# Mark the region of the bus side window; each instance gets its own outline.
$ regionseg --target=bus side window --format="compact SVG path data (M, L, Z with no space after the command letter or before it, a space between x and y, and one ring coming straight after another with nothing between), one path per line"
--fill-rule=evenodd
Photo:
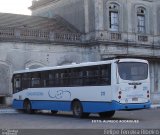
M106 84L107 85L111 85L111 64L107 64L109 65L105 65L101 67L101 83L102 85Z
M101 78L100 80L101 76L101 70L99 65L95 71L95 81L96 79L95 85L101 85Z
M67 69L64 71L63 82L63 86L66 87L70 85L69 83L70 81L69 75L70 77L70 73L69 69Z
M34 88L39 88L41 83L40 84L41 80L40 75L39 73L35 73L33 74L32 75L31 82L31 86Z
M49 71L48 74L48 85L49 87L53 87L55 83L54 84L55 80L55 75L53 71Z
M48 87L48 72L41 72L41 87Z
M98 83L98 77L97 79L98 71L98 66L94 66L90 67L90 69L88 73L89 81L90 79L89 84L91 86L99 84Z
M24 74L22 74L22 90L26 89L30 87L30 74L26 73Z
M80 75L80 71L79 68L74 68L73 70L72 68L71 75L70 82L71 80L70 84L71 82L71 86L79 86Z
M82 85L87 85L87 81L88 79L87 78L88 72L86 68L83 68L81 75L82 79Z
M55 87L59 87L60 82L59 78L60 80L60 75L59 71L56 71L55 73L54 86Z
M18 78L14 78L14 93L16 93L20 91L21 91L21 78L20 77Z

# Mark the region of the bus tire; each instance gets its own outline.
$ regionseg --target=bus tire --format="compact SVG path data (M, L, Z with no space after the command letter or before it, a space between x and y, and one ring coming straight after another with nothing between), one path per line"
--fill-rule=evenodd
M83 117L82 115L83 118L88 118L90 114L91 113L83 113Z
M112 118L114 116L115 112L116 111L109 111L107 112L103 112L99 113L100 117L103 118Z
M52 110L51 111L52 114L57 114L58 111Z
M72 104L72 106L73 116L77 118L83 118L88 115L89 117L89 114L87 113L83 113L83 109L82 105L80 101L74 101Z
M32 108L31 104L29 100L25 100L23 105L24 111L25 113L29 114L33 114L34 113L34 109L33 111Z

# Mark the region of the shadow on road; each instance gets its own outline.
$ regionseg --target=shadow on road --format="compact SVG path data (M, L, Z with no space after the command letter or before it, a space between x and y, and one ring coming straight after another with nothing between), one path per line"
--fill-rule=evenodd
M132 119L131 117L127 117L126 115L126 117L122 117L117 114L120 112L116 112L115 116L114 116L111 118L102 118L98 116L100 115L96 114L90 114L89 117L85 118L82 119L90 120L141 120L139 121L144 120L139 118L137 119L137 117L132 116ZM71 112L59 112L56 114L52 114L52 113L48 111L49 112L43 112L39 111L31 115L39 115L44 116L59 117L64 118L79 119L77 118L76 118L73 116Z

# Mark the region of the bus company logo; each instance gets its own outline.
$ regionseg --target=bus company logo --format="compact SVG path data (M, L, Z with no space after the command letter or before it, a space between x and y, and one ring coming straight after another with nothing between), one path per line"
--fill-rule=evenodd
M71 92L66 90L60 90L56 91L52 90L50 90L49 89L48 94L50 98L59 99L70 99L71 97Z
M28 91L27 96L42 96L45 95L41 92L29 92Z

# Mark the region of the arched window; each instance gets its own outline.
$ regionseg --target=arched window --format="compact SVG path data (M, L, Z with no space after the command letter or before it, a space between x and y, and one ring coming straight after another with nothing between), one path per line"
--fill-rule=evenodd
M111 31L119 31L119 5L114 3L113 3L109 5L109 27Z
M145 8L141 7L140 6L137 10L137 27L138 33L145 33L146 31L146 21L145 23L146 12Z

